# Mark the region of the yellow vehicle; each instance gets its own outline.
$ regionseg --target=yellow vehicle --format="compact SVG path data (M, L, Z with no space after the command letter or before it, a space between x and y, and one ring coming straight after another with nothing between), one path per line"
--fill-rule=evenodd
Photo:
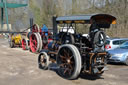
M21 34L10 34L9 37L9 46L12 48L16 46L20 47L21 46L21 42L22 38Z

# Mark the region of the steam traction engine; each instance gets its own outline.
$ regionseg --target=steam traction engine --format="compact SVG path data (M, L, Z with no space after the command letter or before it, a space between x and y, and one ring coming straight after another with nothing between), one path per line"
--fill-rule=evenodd
M42 28L40 28L37 24L33 24L35 25L32 25L31 30L31 32L29 32L25 35L28 37L23 38L22 41L22 48L25 50L29 48L31 52L36 53L40 52L43 48L47 48L48 43L51 41L52 41L52 34L44 24Z
M39 54L38 61L39 67L43 69L48 69L48 67L51 60L52 63L56 63L58 67L58 74L64 78L69 79L74 79L78 77L81 72L90 74L95 75L93 74L99 75L103 73L106 69L107 55L105 48L106 35L105 34L102 30L104 28L110 28L110 24L116 24L116 18L113 16L106 14L97 14L95 15L90 15L72 16L54 17L53 18L53 38L54 40L48 44L48 49L43 49L41 53ZM79 24L91 24L89 31L89 37L82 36L81 34L77 33L77 25ZM66 32L64 31L62 31L58 33L58 25L63 25L67 27ZM69 32L70 29L74 30L74 33Z
M12 33L10 33L9 36L9 44L10 48L19 47L21 47L21 41L22 37L21 34L16 33L18 34L14 33L16 34Z

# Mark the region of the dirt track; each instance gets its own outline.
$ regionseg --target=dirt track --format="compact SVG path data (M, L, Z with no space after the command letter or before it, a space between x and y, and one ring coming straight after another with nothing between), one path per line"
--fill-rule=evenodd
M34 54L28 51L24 51L20 48L9 48L7 41L8 40L0 39L0 85L128 85L128 66L122 65L108 65L109 70L104 73L100 78L96 77L95 78L85 75L83 78L82 76L80 77L76 80L66 80L61 77L58 75L57 75L55 71L49 70L45 71L38 68L37 59L38 54Z

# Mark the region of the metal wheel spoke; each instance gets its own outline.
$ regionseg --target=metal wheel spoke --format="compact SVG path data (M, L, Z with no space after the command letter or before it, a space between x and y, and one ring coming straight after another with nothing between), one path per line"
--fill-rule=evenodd
M46 58L45 57L43 54L41 57L41 62L44 63L45 63Z
M32 45L33 48L36 48L34 47L36 46Z
M69 75L71 75L72 70L69 70Z
M34 37L34 41L36 41L37 40L35 35Z
M64 56L60 56L62 62L66 62L66 58Z
M30 41L33 43L36 41L32 40Z
M36 50L36 46L34 46L35 51Z
M69 66L72 71L73 68L70 63L69 65Z
M34 50L36 50L36 46L33 45L32 48L33 46Z
M67 53L65 49L63 50L64 52L64 56L67 57Z
M64 74L66 74L67 71L68 73L69 68L67 68L64 70Z
M26 45L26 43L23 44Z
M69 58L70 56L69 57L69 52L66 51L66 49L64 49L64 56Z
M44 61L45 60L41 59L41 63L44 63Z
M69 75L71 75L72 69L70 69L70 65L68 69L67 67L64 71L64 75L65 74L68 72Z
M66 59L64 56L60 55L61 58Z
M63 63L58 66L63 67L67 64L67 63Z
M73 57L72 55L69 59L71 60Z
M37 45L37 41L35 41L35 45Z
M67 54L70 59L70 54L69 56L70 51L68 49L67 53L69 54Z
M43 61L45 60L41 61L42 64L46 63Z

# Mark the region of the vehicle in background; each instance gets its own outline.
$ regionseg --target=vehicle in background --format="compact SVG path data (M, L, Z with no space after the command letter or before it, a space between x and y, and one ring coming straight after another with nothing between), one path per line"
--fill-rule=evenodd
M10 48L18 47L22 47L21 46L22 35L20 34L16 34L12 33L10 34L9 35L9 40L8 40Z
M110 59L109 57L108 62L112 62L119 63L117 62L123 63L127 65L128 65L128 41L125 42L117 48L115 49L107 51L110 53Z
M107 51L110 50L114 49L118 47L126 41L128 41L128 38L110 38L106 40L106 44L105 48Z

